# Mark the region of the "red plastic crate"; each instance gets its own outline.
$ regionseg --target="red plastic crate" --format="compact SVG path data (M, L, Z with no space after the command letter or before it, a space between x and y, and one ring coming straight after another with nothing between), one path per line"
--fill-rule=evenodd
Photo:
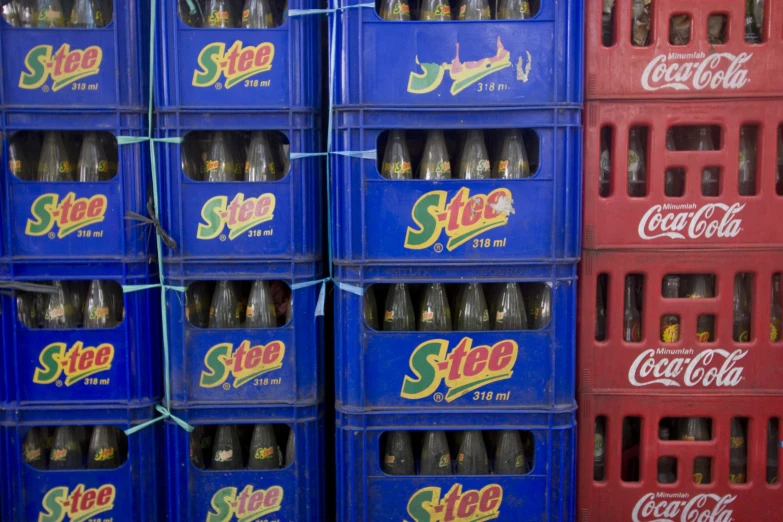
M579 398L578 471L578 521L584 522L776 522L783 519L781 468L783 451L778 447L778 479L776 484L768 484L766 478L768 420L777 417L779 427L783 413L783 398L739 398L728 401L721 397L666 397L652 396L630 397L597 395L583 395ZM712 440L698 442L658 440L658 424L664 417L707 417L712 419ZM747 478L744 484L730 484L729 477L730 422L733 417L748 417L748 430L745 436L747 447ZM621 470L624 453L622 445L622 424L625 416L641 416L638 483L621 481ZM606 417L604 453L605 476L603 481L594 481L594 442L595 419L600 416ZM677 480L670 484L658 483L657 464L659 456L677 458ZM708 484L694 484L692 476L695 457L712 457L712 481Z
M584 224L583 247L593 249L629 248L638 249L685 248L768 248L783 245L783 236L776 225L783 221L783 197L776 192L778 133L783 120L783 99L779 100L735 101L728 105L725 101L609 102L591 102L586 105L587 119L584 153ZM720 126L720 151L668 151L666 145L667 129L681 126ZM630 197L627 193L627 171L630 128L639 126L648 128L646 146L647 188L645 197ZM746 125L757 126L756 145L756 195L739 197L738 180L739 170L740 128ZM599 196L601 149L601 129L606 126L612 128L611 159L611 191L608 197ZM720 167L721 188L719 197L706 197L701 194L701 175L704 167ZM665 172L672 167L685 169L684 195L680 197L665 197Z
M745 1L733 0L653 0L649 47L634 47L631 43L631 12L632 0L615 0L614 20L615 34L614 45L604 48L602 41L602 0L586 0L586 99L615 99L630 98L645 99L676 98L685 99L727 97L760 97L779 96L783 89L783 77L780 73L780 57L783 53L783 13L781 0L766 0L763 31L765 42L756 45L745 42L744 26L745 16ZM688 14L691 21L690 43L683 45L669 44L670 19L673 14ZM727 15L725 44L713 45L707 39L708 18L711 13Z
M783 393L783 342L770 342L771 287L773 274L783 271L783 250L746 252L738 251L671 251L649 252L583 250L578 297L578 390L591 393L617 393L637 396L650 393L671 394L718 393L722 395ZM708 299L669 299L662 297L662 280L666 274L704 274L715 274L715 297ZM641 343L625 342L623 336L625 276L629 274L644 274L644 287L641 317ZM752 273L750 343L733 342L733 299L735 274L744 272ZM608 275L607 292L605 296L606 316L606 340L595 341L596 297L598 274ZM660 339L660 318L668 314L680 315L680 341L664 344ZM715 318L713 342L696 343L697 319L700 314L713 314Z

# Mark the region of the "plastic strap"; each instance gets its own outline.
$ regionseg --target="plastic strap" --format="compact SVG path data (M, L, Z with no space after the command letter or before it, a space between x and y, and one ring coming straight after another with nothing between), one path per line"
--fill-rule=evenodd
M116 140L119 145L123 145L141 143L149 141L149 137L140 137L120 136L116 136Z
M334 282L337 287L344 291L352 293L359 296L363 296L365 292L363 288L358 286L340 282L335 280Z
M184 137L171 137L169 138L155 138L151 141L157 142L166 143L178 144L182 144L184 141Z
M359 151L333 151L332 154L370 160L377 161L377 152L376 148L371 150Z
M128 436L129 436L150 426L162 420L169 418L189 433L196 429L183 420L174 415L166 408L161 405L156 405L156 409L161 415L161 416L123 431Z
M28 292L53 294L58 292L53 286L44 284L19 281L6 281L4 282L0 282L0 290L9 290L13 291L15 290ZM12 295L12 292L8 292L9 295Z
M318 153L290 153L288 159L293 160L306 158L313 157L319 157L328 156L328 153L324 152Z
M151 289L156 288L163 288L167 290L173 290L184 294L187 290L187 287L177 286L163 285L159 283L155 284L135 285L121 285L122 289L124 293L129 293Z

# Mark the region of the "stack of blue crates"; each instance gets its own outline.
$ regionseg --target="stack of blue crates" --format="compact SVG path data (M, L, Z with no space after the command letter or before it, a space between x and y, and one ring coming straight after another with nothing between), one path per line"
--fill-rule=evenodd
M336 59L331 167L334 276L337 283L335 310L335 342L337 502L336 520L347 522L386 520L461 520L574 521L576 265L580 250L581 223L583 8L580 0L542 0L521 3L532 9L528 20L495 20L496 4L490 1L493 20L457 21L455 1L452 21L420 21L417 2L393 4L393 13L410 12L411 21L387 21L360 0L333 0L336 20L329 18ZM521 282L529 318L538 314L537 299L548 292L551 308L549 320L538 329L510 331L384 332L384 293L392 284L409 283L415 311L425 283L446 283L453 318L457 315L459 285L482 283L489 307L499 283ZM445 430L454 464L458 457L460 431L483 430L492 470L497 430L519 430L525 447L524 474L456 475L456 465L444 475L428 476L420 474L421 434L428 430ZM459 143L470 129L483 129L491 161L499 154L499 141L507 129L521 129L531 168L530 178L458 180ZM416 171L428 129L444 130L451 157L452 180L420 180ZM390 180L381 175L385 144L391 130L406 130L413 180ZM384 472L387 434L393 431L408 431L413 445L414 473L401 476ZM377 330L367 324L368 287L376 298Z
M108 137L138 137L147 135L149 48L149 2L145 0L114 0L107 25L101 29L25 28L0 18L0 58L3 72L0 90L3 180L0 196L0 283L9 286L32 282L67 281L73 293L93 280L111 281L120 285L144 285L158 282L155 265L150 258L151 228L124 219L128 211L146 215L150 186L149 147L142 143L122 144L117 147L117 173L109 182L40 182L36 174L43 133L60 130L67 137L97 131ZM47 329L34 317L28 328L18 316L23 293L12 290L0 296L1 377L0 394L0 520L12 522L73 519L156 522L164 517L163 479L155 470L162 454L163 428L156 425L128 439L127 458L123 447L121 465L115 469L58 471L35 468L26 463L25 453L43 450L22 444L32 427L48 427L50 436L55 427L109 425L124 430L154 418L161 395L160 296L154 288L123 294L124 313L118 326L108 329L75 328ZM75 173L80 149L70 140L69 158ZM18 144L15 155L9 156L10 143ZM18 177L19 168L30 175Z
M198 281L278 281L291 290L292 315L278 328L201 329L188 320L185 295L173 290L165 291L170 368L169 378L172 413L204 433L216 425L244 425L241 431L248 434L256 424L276 424L279 449L285 454L287 439L281 439L282 430L294 436L294 462L269 471L199 469L190 462L191 442L188 433L172 421L165 422L168 518L173 521L234 520L318 520L324 510L322 461L323 457L323 319L315 317L320 285L315 283L324 276L322 266L324 191L321 133L321 20L317 17L290 17L276 28L265 29L189 27L179 16L188 10L184 0L159 0L157 4L155 70L155 137L167 140L156 143L161 224L176 242L176 248L163 247L163 269L166 285L185 288ZM193 179L183 168L183 147L193 132L209 137L213 131L241 132L268 131L279 136L291 167L275 182L211 182ZM289 9L318 8L316 0L292 0Z

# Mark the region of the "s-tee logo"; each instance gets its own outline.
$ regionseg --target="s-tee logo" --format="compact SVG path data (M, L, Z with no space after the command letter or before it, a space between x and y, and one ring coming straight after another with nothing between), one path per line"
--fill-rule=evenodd
M50 45L39 45L31 49L25 57L24 63L27 70L21 72L18 85L22 89L31 90L41 88L51 78L51 89L54 93L74 82L99 73L103 55L101 47L91 46L83 50L76 49L70 50L70 44L65 43L52 55L53 47Z
M225 78L224 87L230 89L244 80L262 72L268 71L272 68L275 50L273 43L265 42L255 46L244 47L241 41L237 40L226 52L226 43L218 42L212 43L203 48L198 57L198 70L194 71L192 85L196 87L208 87L214 85L220 78L222 74Z
M95 374L110 370L114 358L115 352L114 346L106 342L95 347L84 347L82 341L78 341L68 350L67 344L62 342L52 343L44 348L39 357L40 367L34 370L33 383L46 385L56 382L63 372L66 377L64 382L65 386L70 386Z
M114 485L106 484L94 489L85 489L84 484L78 484L69 495L69 488L64 486L53 488L45 494L42 503L43 511L39 513L38 522L85 522L100 514L113 509L116 496L116 489Z
M208 200L202 207L201 216L204 222L198 224L197 233L197 239L208 240L218 237L227 225L229 232L228 238L232 240L258 225L273 219L276 202L275 194L266 193L256 197L245 198L243 193L237 193L229 204L227 196L215 196Z
M279 486L272 486L265 490L254 490L253 485L246 485L238 496L236 487L228 487L221 489L215 493L211 500L212 511L207 513L206 522L229 522L235 520L242 522L256 521L259 517L279 511L281 507L285 491Z
M444 231L449 238L446 249L451 251L482 233L507 224L509 214L515 214L511 192L505 188L495 189L487 195L477 194L471 197L469 188L463 187L449 200L447 200L448 192L440 190L429 192L421 196L414 205L411 215L418 228L408 227L404 244L405 248L417 250L425 249L433 245Z
M474 390L491 383L507 379L513 375L512 369L518 357L518 344L511 340L503 340L491 346L485 345L472 347L473 339L466 337L449 353L449 341L436 339L425 342L416 347L410 357L410 368L415 377L405 375L400 396L409 399L420 399L432 395L444 380L448 391L445 395L446 402L451 402Z
M76 198L74 192L69 192L60 202L59 194L49 193L39 196L32 204L31 208L32 218L28 218L25 229L25 234L31 236L43 236L49 234L56 224L58 231L56 237L63 238L85 227L104 221L107 208L107 199L105 195L99 194L86 198Z
M244 340L234 352L232 343L221 343L210 348L203 359L207 370L201 372L200 386L206 388L212 388L222 385L230 375L234 377L233 388L238 388L262 374L282 368L285 351L285 344L280 341L272 341L265 346L261 345L251 346L250 340Z
M498 518L503 497L503 488L497 484L490 484L479 490L468 490L463 492L461 484L457 483L441 498L441 488L435 487L427 487L419 490L410 498L407 508L409 516L416 522L481 522Z

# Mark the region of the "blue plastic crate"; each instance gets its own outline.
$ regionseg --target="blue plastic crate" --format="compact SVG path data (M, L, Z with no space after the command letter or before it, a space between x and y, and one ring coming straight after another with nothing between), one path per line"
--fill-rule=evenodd
M118 173L109 181L82 183L77 181L50 183L20 180L10 170L7 161L3 162L4 224L3 236L5 252L9 262L45 261L49 263L60 263L94 261L137 262L145 261L149 256L152 227L125 219L126 212L133 211L146 216L148 198L152 197L149 161L149 145L145 143L118 145ZM6 110L3 114L3 156L8 157L8 137L20 132L54 130L70 132L102 131L117 136L147 136L147 118L144 112L58 113L12 112ZM37 158L28 160L36 171Z
M25 433L32 427L70 425L112 425L124 430L152 419L156 414L152 407L136 408L107 408L82 406L74 409L56 408L31 408L4 411L0 429L0 467L2 471L4 487L0 489L2 504L2 520L10 522L23 522L53 520L80 520L124 522L159 522L165 518L164 493L165 484L161 473L163 428L162 423L158 423L128 437L128 458L119 468L106 470L84 470L52 471L35 469L22 461L22 444Z
M323 157L312 156L290 160L290 169L283 179L270 182L230 182L214 183L192 180L183 172L181 162L181 144L159 143L157 160L162 202L160 216L163 226L177 242L177 250L165 248L164 253L167 262L202 263L212 264L221 269L231 263L248 263L258 259L291 260L301 261L319 259L321 255L323 220ZM282 132L289 141L291 154L320 152L319 117L312 111L293 112L283 111L267 113L158 113L158 137L183 137L193 131L229 130L234 131L270 130ZM254 212L243 218L242 211L255 198Z
M483 266L446 266L436 269L425 267L375 267L335 266L336 281L366 288L374 284L413 283L483 283L489 306L489 284L508 282L543 283L550 287L552 307L551 321L540 330L464 332L389 332L374 330L364 321L362 296L335 287L335 380L337 405L344 411L460 411L478 408L493 409L573 409L575 392L576 264L561 265L506 265L501 267ZM383 302L376 291L379 324L382 328ZM418 310L418 302L414 299L414 310Z
M13 27L4 20L0 20L0 34L2 42L2 104L4 109L37 109L51 111L75 109L85 111L142 109L148 105L150 5L149 0L113 0L113 20L103 29L45 29ZM67 19L71 13L65 13Z
M172 291L167 291L167 306L171 377L170 381L172 405L177 408L210 405L313 404L323 398L323 366L324 356L323 317L314 317L321 284L312 284L292 291L293 303L292 319L283 326L276 328L253 329L249 328L227 329L199 328L188 321L185 312L185 295ZM289 285L311 281L312 277L280 278L270 272L259 271L249 278L232 276L227 279L248 281L258 279L279 280ZM167 285L186 286L195 281L216 280L216 277L201 276L182 279L168 278Z
M279 27L271 29L215 29L190 27L179 18L177 6L179 0L162 0L157 3L158 21L156 28L156 106L165 109L249 110L262 109L316 109L321 103L321 17L317 15L290 17ZM311 9L324 7L316 0L293 0L287 4L289 9Z
M18 319L17 299L9 295L2 296L2 324L4 340L0 357L4 374L0 388L0 403L7 408L38 406L114 405L137 406L156 403L161 394L162 363L159 289L153 288L124 294L125 317L121 324L111 329L88 329L83 327L64 330L29 328ZM29 265L15 281L35 282L52 279L89 281L93 279L110 280L122 285L150 284L158 281L157 275L151 271L152 265L139 263L120 267L102 267L94 263L77 268L44 266L45 273L36 277L28 275L32 271Z
M338 411L336 415L337 511L336 519L345 522L388 520L409 520L416 522L435 520L511 520L523 522L557 521L570 522L574 520L575 489L575 421L573 412L555 413L491 413L477 411L422 414L418 412L386 414L377 413L351 414ZM432 430L498 430L503 429L530 431L533 442L533 459L530 473L523 475L448 476L391 476L384 473L381 467L382 452L381 437L386 431L399 430L417 431ZM455 510L464 510L463 517L456 516L446 505L448 495ZM458 449L451 447L452 456Z
M579 0L541 1L541 10L528 20L511 20L429 22L425 21L391 22L382 20L372 7L346 9L339 13L335 37L338 68L336 72L335 103L342 106L383 107L491 107L526 105L579 104L583 101L584 50L583 45L583 2ZM330 0L330 6L343 8L363 3L363 0ZM415 9L417 2L411 2L411 8ZM330 17L330 32L334 26Z
M518 261L548 263L577 260L580 251L582 184L582 131L579 111L571 109L515 109L493 111L464 109L445 111L424 109L335 111L334 151L377 151L378 160L337 155L332 155L333 219L334 258L339 262L357 264L367 263L406 262L439 264L459 261L473 263ZM525 129L531 166L537 166L531 178L510 180L389 180L381 176L378 164L384 159L383 140L390 129L418 130L427 129L463 130L468 129L507 129ZM457 159L452 157L452 175L457 171Z
M194 426L229 424L255 424L260 423L288 425L293 431L295 443L294 463L283 469L263 471L240 470L236 471L201 470L190 464L190 434L172 422L166 421L166 447L168 519L174 521L234 520L305 521L329 520L324 518L324 482L328 475L324 462L324 428L323 407L314 405L300 408L226 407L194 408L172 411L175 415ZM261 503L253 510L247 501L251 496ZM285 441L279 441L281 451L285 452ZM242 496L245 502L235 502ZM268 506L261 500L269 500Z

